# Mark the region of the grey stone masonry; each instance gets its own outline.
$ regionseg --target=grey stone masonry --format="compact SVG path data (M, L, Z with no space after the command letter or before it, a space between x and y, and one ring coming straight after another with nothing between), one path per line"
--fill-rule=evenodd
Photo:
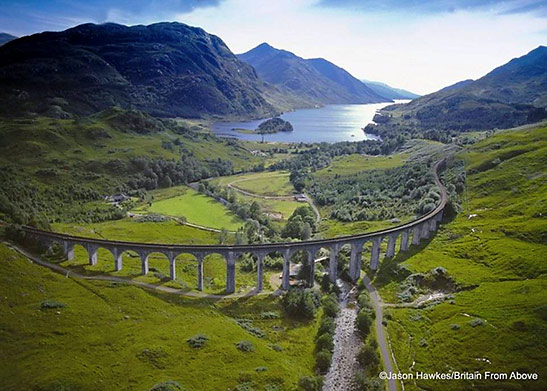
M397 234L393 234L389 236L386 254L386 257L393 257L395 254L395 247L397 238Z

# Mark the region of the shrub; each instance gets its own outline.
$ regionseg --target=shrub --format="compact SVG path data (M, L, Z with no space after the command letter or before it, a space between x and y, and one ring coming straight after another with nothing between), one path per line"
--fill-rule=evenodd
M371 346L363 346L360 350L357 355L357 360L363 367L373 369L378 367L379 363L379 358L376 350Z
M367 377L364 372L360 372L356 375L355 380L359 390L366 391L384 391L384 382L377 378L372 379Z
M262 338L266 335L265 334L260 328L254 327L249 319L236 319L235 321L238 325L251 334L257 337Z
M276 319L280 317L279 313L272 311L268 311L266 312L262 312L261 315L262 319Z
M59 302L52 300L46 300L41 303L41 309L52 309L65 308L66 306L66 304L61 302Z
M339 310L339 305L336 298L335 294L331 294L323 298L322 302L323 308L325 315L335 318Z
M198 349L203 347L208 340L209 338L206 336L202 334L198 334L194 336L188 339L187 338L187 343L193 348Z
M332 339L333 338L332 334L326 333L328 334L323 334L319 336L318 337L316 343L316 351L320 351L327 350L331 352L333 351L334 345Z
M474 320L469 321L469 325L473 327L482 326L486 323L485 322L484 320L479 318L472 319Z
M318 335L325 334L325 333L334 334L334 333L336 326L335 322L333 318L327 316L323 316L318 330Z
M168 380L157 384L153 386L150 390L151 391L178 391L183 390L182 386L177 382L172 380Z
M358 297L358 303L360 308L366 308L364 307L371 308L372 308L372 304L371 304L369 295L365 292L362 292Z
M275 344L269 344L271 345L267 345L273 350L279 352L283 351L283 347L279 345Z
M329 367L331 362L332 354L329 350L323 350L316 354L316 366L317 370L321 373L326 373Z
M254 386L252 382L244 382L246 383L242 383L238 384L235 388L235 391L253 391L255 390Z
M282 302L284 308L288 315L298 318L314 319L320 301L318 293L308 289L291 288L284 296Z
M364 339L370 332L370 328L372 323L372 321L366 310L360 310L357 316L356 322L356 326L359 331L359 332Z
M247 340L242 340L244 341L237 342L236 345L237 349L243 352L253 352L255 351L255 347L254 346L251 342Z
M322 378L319 376L304 376L299 379L298 384L298 389L302 391L321 391L322 387Z

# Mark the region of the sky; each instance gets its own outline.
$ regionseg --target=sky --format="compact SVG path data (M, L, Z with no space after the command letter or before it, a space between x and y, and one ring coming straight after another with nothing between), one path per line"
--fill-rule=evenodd
M304 58L322 57L344 68L358 78L380 81L421 94L429 93L461 80L478 78L515 57L521 56L540 45L547 45L547 0L541 0L348 0L39 0L17 1L0 0L0 31L19 36L45 31L58 31L83 23L115 22L129 25L146 24L162 21L176 21L200 27L222 38L234 53L242 53L265 41L275 47L291 51Z

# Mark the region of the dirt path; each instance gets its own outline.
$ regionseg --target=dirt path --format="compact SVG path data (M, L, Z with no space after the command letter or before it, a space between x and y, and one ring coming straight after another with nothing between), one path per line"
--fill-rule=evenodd
M6 246L22 255L32 262L50 269L64 275L68 278L76 278L86 280L108 281L137 286L144 288L183 296L210 299L229 299L246 297L258 295L278 295L282 292L278 290L271 292L264 291L259 293L254 289L245 293L236 293L228 295L209 294L201 292L187 291L180 289L156 285L144 282L131 280L119 277L103 275L99 275L89 276L80 274L56 264L48 262L11 243L2 241Z
M375 319L378 344L380 348L384 371L388 373L394 373L394 371L391 359L391 347L390 347L385 334L382 322L383 318L382 307L382 302L380 297L376 290L372 285L369 278L365 275L363 278L364 283L372 301L375 309L376 319ZM395 379L390 379L388 382L388 391L397 391L397 385Z

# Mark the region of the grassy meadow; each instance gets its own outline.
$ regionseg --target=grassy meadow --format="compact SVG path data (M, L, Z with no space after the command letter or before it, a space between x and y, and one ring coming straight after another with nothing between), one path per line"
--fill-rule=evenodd
M547 185L545 169L547 165L547 127L539 127L520 130L500 132L471 146L458 156L466 161L467 189L463 202L464 209L453 221L445 222L438 233L419 251L415 249L406 254L400 254L391 261L383 263L376 279L382 298L388 302L396 303L403 287L401 274L393 274L394 264L403 266L413 273L425 273L441 265L456 284L452 299L420 309L410 308L389 308L387 325L395 356L401 371L445 372L449 370L507 372L515 371L537 373L540 380L532 382L499 382L494 385L504 390L542 390L547 388L547 372L545 368L547 357L547 265L544 261L547 250L547 223L544 215L547 208ZM466 382L416 381L405 382L405 390L439 389L455 391L465 389L492 390L493 384L487 381Z
M235 231L245 223L242 220L218 201L210 197L201 194L189 187L184 187L184 192L179 195L157 201L151 201L151 205L145 208L148 212L165 215L166 216L183 217L190 223L211 228L218 229L224 228L231 231Z
M299 377L313 374L313 352L317 323L292 321L284 317L278 299L265 296L232 300L216 301L186 298L116 283L72 279L33 264L4 245L0 245L0 257L4 260L0 281L0 310L0 375L3 390L148 390L156 384L168 380L176 381L188 390L212 390L241 389L294 390ZM265 336L260 338L248 332L234 321L241 318L250 319L253 326L263 331ZM199 334L205 335L207 340L202 348L192 348L186 340ZM254 347L254 352L242 352L236 348L237 342L249 340ZM266 312L277 314L272 320L262 315Z

